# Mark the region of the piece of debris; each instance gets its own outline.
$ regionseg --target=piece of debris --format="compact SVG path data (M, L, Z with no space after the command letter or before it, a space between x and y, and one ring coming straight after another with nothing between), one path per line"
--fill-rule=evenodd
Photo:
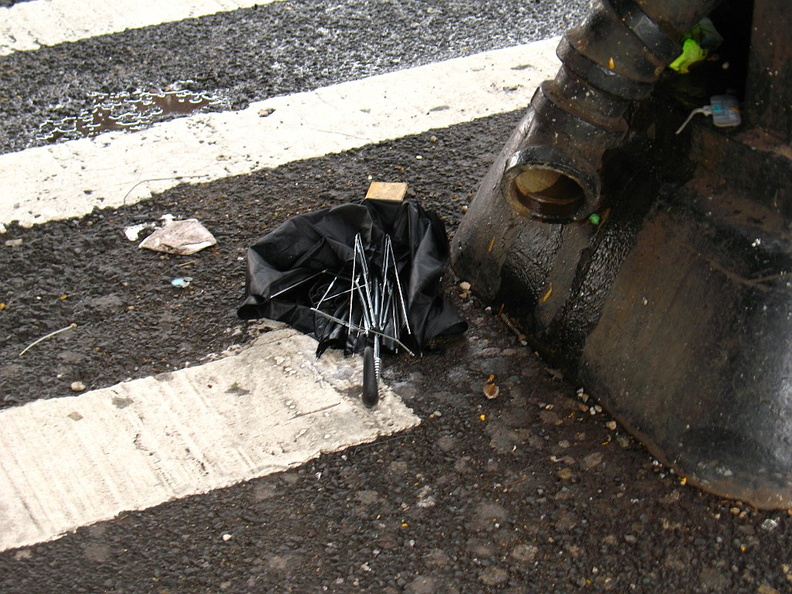
M171 281L171 285L177 288L183 289L189 287L192 281L192 277L178 277L180 278L175 278Z
M245 300L237 311L242 319L267 318L286 321L298 330L311 334L318 340L317 357L331 347L363 355L363 403L372 408L377 403L382 351L418 353L436 336L463 332L468 325L441 296L441 278L449 254L443 220L411 201L367 199L361 204L343 204L294 217L260 239L249 249Z
M372 182L366 195L366 199L402 201L405 197L409 186L405 183Z
M80 392L85 391L86 387L84 383L80 381L75 381L71 383L70 388L73 392Z
M125 228L124 233L129 241L138 241L141 232L147 229L156 229L158 224L153 221L132 225ZM159 220L163 221L162 226L166 225L174 221L175 217L171 214L166 214L161 216Z
M142 223L130 226L125 228L124 233L129 241L137 241L141 232L146 229L155 228L155 224L152 222L148 222L146 223Z
M34 346L47 339L63 332L73 329L77 328L77 324L73 323L68 326L64 328L59 329L41 337L30 344L24 349L20 352L19 357L23 356L26 352Z
M458 295L461 300L466 301L470 296L471 283L464 281L459 283L460 291Z
M488 400L492 400L498 397L499 393L499 388L496 384L492 383L488 383L484 385L483 392L485 396Z
M483 388L483 393L488 400L492 400L496 398L499 394L499 388L495 382L495 374L490 374Z
M216 239L196 218L168 222L164 227L156 230L139 244L138 248L179 255L191 255L210 246L216 245Z

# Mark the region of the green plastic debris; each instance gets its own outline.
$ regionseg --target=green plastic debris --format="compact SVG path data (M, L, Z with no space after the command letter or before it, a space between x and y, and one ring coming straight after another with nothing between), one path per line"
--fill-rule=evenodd
M698 43L693 38L687 38L683 43L683 53L668 66L680 74L687 74L691 65L704 60L708 56L709 52L700 47Z
M711 51L715 50L723 41L722 37L714 26L710 19L704 18L683 38L682 51L681 55L669 65L670 68L682 74L688 73L691 66L696 63L705 60Z
M597 226L601 223L601 219L600 215L596 213L592 213L589 217L589 221L593 226Z

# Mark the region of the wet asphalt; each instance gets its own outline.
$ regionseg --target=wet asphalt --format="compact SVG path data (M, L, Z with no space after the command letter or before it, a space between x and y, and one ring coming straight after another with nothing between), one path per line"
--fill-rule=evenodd
M598 407L594 400L540 360L493 310L459 288L460 280L449 273L444 292L471 324L465 337L438 342L423 358L396 357L386 361L385 379L424 421L416 430L319 458L293 470L82 528L56 541L0 554L0 592L569 592L586 591L785 592L792 586L792 518L785 512L762 512L694 490L657 462ZM68 341L36 354L20 368L3 367L4 407L60 392L52 367L97 387L182 364L253 338L257 330L233 318L243 272L237 257L262 229L298 212L359 197L369 175L410 183L411 197L438 211L452 233L478 181L521 114L512 113L243 177L166 192L143 204L26 230L10 227L6 238L22 239L21 249L0 268L21 302L32 304L28 319L5 319L1 348L7 353L71 312L34 309L42 278L79 279L80 288L63 307L82 312L93 323L88 347ZM554 2L285 2L0 58L3 127L0 142L4 153L44 143L36 137L45 120L77 115L91 105L93 92L114 93L180 85L222 96L232 109L260 99L555 35L579 18L583 5ZM119 266L97 260L91 249L122 259L119 225L176 209L217 223L222 247L201 273L212 288L188 300L140 288L170 272L173 262L132 257ZM482 391L492 375L500 393L490 401ZM130 299L145 313L133 318L125 312ZM302 182L304 195L296 203L292 187ZM327 171L333 172L334 187L326 186Z

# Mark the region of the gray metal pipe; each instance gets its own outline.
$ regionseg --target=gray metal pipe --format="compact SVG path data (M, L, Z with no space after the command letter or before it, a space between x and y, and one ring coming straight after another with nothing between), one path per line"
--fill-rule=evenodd
M555 222L564 222L584 219L596 210L600 195L599 173L604 152L620 145L629 128L623 116L631 101L647 98L662 71L682 52L680 42L685 33L712 10L719 0L595 0L590 13L581 25L566 32L556 51L563 64L553 81L544 81L531 100L531 112L525 136L507 162L500 187L508 203L519 213Z

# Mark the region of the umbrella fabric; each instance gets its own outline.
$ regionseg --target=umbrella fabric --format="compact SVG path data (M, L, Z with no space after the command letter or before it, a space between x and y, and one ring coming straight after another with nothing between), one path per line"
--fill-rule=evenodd
M349 352L362 348L359 334L312 311L335 277L339 277L331 292L336 293L343 288L349 289L355 254L355 237L359 234L371 275L381 276L385 259L383 248L387 234L391 239L411 334L389 327L405 345L420 352L431 339L440 335L463 332L468 326L440 294L440 280L448 261L449 249L444 223L433 213L426 211L412 201L396 202L369 199L360 204L345 204L293 217L260 239L248 249L246 295L237 313L243 320L264 317L285 322L319 340L318 355L329 346L343 348ZM347 319L348 297L325 302L321 309L340 319ZM393 350L393 342L385 340L382 345Z

